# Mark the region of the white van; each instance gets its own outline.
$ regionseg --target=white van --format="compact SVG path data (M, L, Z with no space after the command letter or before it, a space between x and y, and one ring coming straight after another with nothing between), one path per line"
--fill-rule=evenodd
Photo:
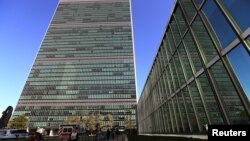
M0 132L0 139L7 138L28 138L29 136L29 135L26 130L12 129L1 129Z

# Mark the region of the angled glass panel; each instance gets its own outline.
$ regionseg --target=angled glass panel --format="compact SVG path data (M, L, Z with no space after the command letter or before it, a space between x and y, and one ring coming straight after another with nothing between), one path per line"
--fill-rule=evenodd
M188 80L193 75L189 60L185 50L184 46L181 44L178 50L179 51L180 59L180 60L184 66L184 71L186 74L186 80Z
M181 114L180 116L179 106L177 100L177 96L173 96L175 97L172 97L172 100L174 108L175 117L177 125L176 129L177 127L176 131L177 129L177 132L181 132L179 131L183 132L183 130L181 122L181 116L180 118Z
M180 86L186 82L185 79L184 74L182 70L182 68L180 62L179 56L177 52L176 52L174 56L175 66L176 64L176 69L179 80Z
M203 74L198 77L198 80L200 84L202 91L204 99L206 104L206 108L208 112L211 122L211 124L224 124L221 113L219 110L218 104L216 100L215 99L214 94L212 90L209 82L208 81L206 74L203 73Z
M192 23L192 28L194 32L196 38L197 38L199 46L200 46L203 51L203 53L206 57L207 62L208 62L214 57L217 55L216 49L210 37L201 20L199 16L197 16L193 24Z
M164 89L165 93L165 94L167 97L170 96L171 92L170 88L168 87L170 87L169 84L169 80L167 79L169 79L166 72L168 70L164 71L163 78L164 78L164 82L165 90Z
M204 0L195 0L195 4L199 7L202 3Z
M189 21L190 23L191 21L194 17L196 12L195 8L192 2L192 0L180 0L181 3L184 8L184 14L185 12Z
M167 65L167 63L168 59L167 61L166 47L163 43L161 46L160 56L161 62L160 60L161 64L161 66L162 72L164 70L166 65Z
M191 61L193 64L196 71L196 72L200 70L202 68L202 64L200 58L199 52L197 48L194 43L194 41L191 37L190 33L188 32L185 37L184 40L184 42L186 46L187 51L190 55L191 57Z
M167 133L167 122L165 121L167 121L166 117L167 119L164 109L164 105L163 105L160 107L162 119L163 129L163 133Z
M217 37L219 42L220 42L221 47L224 48L236 38L236 34L234 32L232 28L229 24L227 20L226 20L224 16L218 8L214 1L212 0L208 0L203 7L202 10L204 12L206 19L207 17L208 22L210 25L212 29Z
M173 91L174 89L173 93L174 92L179 88L179 84L176 70L175 65L174 58L174 56L172 60L170 60L170 65L171 73L173 80L174 88Z
M164 105L165 112L167 119L167 128L169 133L172 133L173 129L172 128L172 120L170 115L170 111L169 106L167 101Z
M184 19L184 17L181 10L179 6L178 6L175 12L174 11L175 20L176 18L176 23L177 23L181 33L181 35L183 35L187 29L187 27L186 23Z
M166 33L163 40L164 45L166 49L166 51L165 49L167 57L167 61L168 63L168 59L169 61L172 56L172 51L168 38L167 33Z
M171 53L171 55L173 54L176 48L173 36L171 29L169 28L166 33L167 33L167 35L170 47ZM171 57L172 57L173 56L171 56ZM169 59L170 59L170 58L169 57Z
M204 106L201 100L200 94L198 90L197 85L195 81L193 81L189 86L191 95L193 98L193 102L194 102L197 113L198 118L203 130L205 131L206 126L208 123L207 117L205 113Z
M169 54L166 43L164 42L166 41L163 41L162 45L161 49L162 47L162 57L164 60L164 67L167 65L168 61L168 56Z
M240 27L242 30L243 31L250 27L250 18L247 17L249 17L249 13L250 1L248 0L221 0L227 9L233 17L234 19Z
M170 67L170 63L166 68L165 72L167 73L167 77L169 85L170 90L170 94L173 94L171 93L175 92L174 82L172 76Z
M181 39L181 38L177 25L175 20L173 19L175 18L173 18L170 24L171 30L172 28L173 38L174 36L175 45L177 46Z
M163 75L164 75L163 73L160 79L159 86L160 84L160 91L162 95L161 94L162 98L161 100L163 101L166 97L167 96L166 93L165 89L166 89L165 85L164 84L164 79Z
M191 128L192 132L198 132L199 130L196 118L194 111L194 109L190 96L189 92L187 88L187 87L182 90L184 98L185 104L186 102L187 113L190 121L189 121L191 125Z
M249 123L249 119L247 116L246 112L238 95L237 92L234 87L228 74L223 65L221 61L219 61L214 65L212 66L210 70L211 70L214 81L215 80L217 91L218 89L218 93L222 100L227 113L230 120L231 124L244 124Z
M177 95L178 100L179 104L180 111L181 113L180 114L183 124L183 128L179 130L183 131L182 130L185 132L190 132L190 128L189 127L187 114L185 109L185 105L183 99L183 93L181 92L180 91Z
M171 101L170 99L168 103L170 112L171 119L172 129L173 133L176 133L177 131L177 121L175 120L177 120L175 116L173 102L172 98Z
M230 52L227 56L234 71L241 85L244 90L244 91L248 98L248 101L250 98L250 86L249 88L250 81L250 77L249 73L250 71L250 55L242 44L240 44Z

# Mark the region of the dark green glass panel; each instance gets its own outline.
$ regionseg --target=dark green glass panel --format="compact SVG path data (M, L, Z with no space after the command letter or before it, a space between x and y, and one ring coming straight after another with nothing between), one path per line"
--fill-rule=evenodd
M221 61L218 61L213 67L212 65L211 71L214 79L216 83L216 87L221 98L223 102L227 113L230 120L231 124L242 124L249 123L249 120L246 113L241 101L238 96L237 92L234 87L229 76L224 67Z
M198 42L198 44L206 58L207 62L208 62L214 57L217 55L216 49L209 35L202 22L201 21L200 17L198 16L197 16L193 24L192 23L192 28L194 32L196 38Z
M184 40L185 45L188 53L189 53L191 57L191 61L193 64L196 72L200 70L202 67L201 59L199 58L201 58L199 54L199 52L197 48L194 43L194 41L191 37L190 33L188 32L185 37Z
M190 128L189 127L187 114L185 109L185 105L183 99L183 94L184 93L180 92L177 94L178 102L179 102L180 114L183 124L183 128L179 130L183 131L182 130L184 131L182 132L186 131L184 132L190 132Z
M180 86L186 82L185 79L184 75L180 62L179 56L177 52L176 52L174 56L175 66L176 64L176 69L179 80L179 82Z
M181 3L184 8L184 14L185 12L189 21L190 23L191 21L195 15L196 13L195 7L194 6L192 2L192 0L180 0Z
M181 33L181 35L183 35L187 29L187 27L186 23L184 19L184 17L181 10L179 6L178 6L174 14L176 20L176 24L177 23Z
M187 77L186 80L188 80L193 75L189 60L183 45L181 44L178 50L179 51L180 59L182 63L184 66L184 72L185 72Z
M190 124L191 124L191 128L192 132L198 132L199 130L196 117L194 111L194 107L193 107L189 92L187 88L187 87L182 90L184 98L184 100L186 104L187 112Z
M197 112L197 116L199 120L200 126L202 127L201 129L205 131L207 129L205 129L208 123L207 117L205 111L204 106L201 99L200 94L198 90L196 82L195 81L193 82L189 85L191 96L193 97L193 101Z
M168 28L167 34L170 48L171 52L171 55L173 54L176 49L176 48L173 36L172 31L169 29ZM172 57L173 56L171 56L171 57ZM170 58L169 57L169 59L170 59Z
M170 25L174 39L176 47L177 46L181 40L181 35L180 37L179 29L178 29L176 21L173 19L172 18L172 22L171 20L169 27Z
M220 109L219 111L218 101L215 100L215 97L207 78L208 77L204 74L203 74L198 77L198 80L200 84L200 86L202 90L203 95L202 95L204 99L206 104L206 108L208 112L211 122L211 124L224 124L221 113Z

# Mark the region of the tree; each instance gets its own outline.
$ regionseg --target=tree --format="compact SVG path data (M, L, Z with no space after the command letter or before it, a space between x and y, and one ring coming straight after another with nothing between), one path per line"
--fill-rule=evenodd
M88 116L83 118L82 121L85 125L87 129L88 130L89 130L91 134L92 134L92 133L96 128L96 116L93 114L92 114Z
M8 122L8 126L9 128L22 129L26 129L28 126L28 118L26 116L22 115L19 116L13 119Z
M130 129L131 127L131 121L128 116L125 116L124 121L124 125L126 129Z
M111 128L113 124L113 117L109 112L106 116L106 126L107 128Z
M81 121L80 116L70 116L72 117L67 117L65 121L64 119L64 124L80 124Z
M96 128L95 124L96 126L96 116L93 114L92 113L89 117L89 128L91 133L92 135L92 133Z
M97 129L100 130L102 128L103 124L103 118L101 114L99 112L96 119L97 119Z
M133 124L130 118L128 117L130 116L125 116L124 121L125 130L126 129L130 130L129 131L130 134L131 132L132 127L133 129Z

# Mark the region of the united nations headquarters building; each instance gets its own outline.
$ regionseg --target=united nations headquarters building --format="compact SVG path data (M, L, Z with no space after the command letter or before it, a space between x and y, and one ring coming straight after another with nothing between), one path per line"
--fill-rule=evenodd
M83 118L91 114L101 114L103 121L108 113L112 115L113 123L112 127L120 128L124 127L124 118L128 117L134 125L135 124L136 114L136 92L132 30L130 0L60 0L57 7L52 20L40 48L18 102L14 112L13 118L23 114L29 119L29 127L32 128L42 127L47 128L58 128L67 119L74 116ZM104 121L102 126L106 126Z

